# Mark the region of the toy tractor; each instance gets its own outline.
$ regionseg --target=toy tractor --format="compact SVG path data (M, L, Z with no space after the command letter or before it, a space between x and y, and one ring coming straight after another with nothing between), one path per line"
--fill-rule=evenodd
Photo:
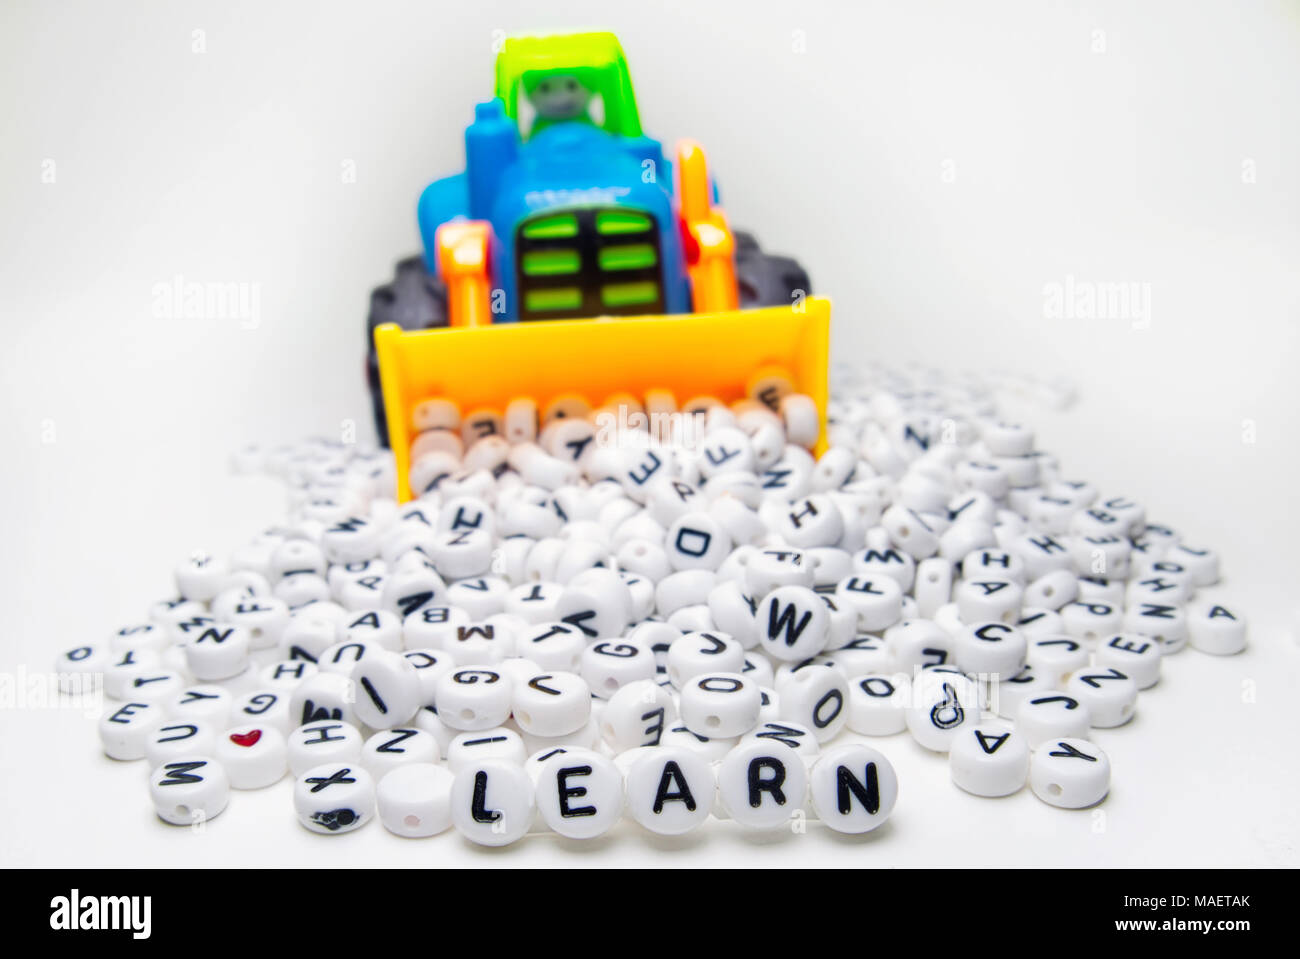
M370 347L367 370L379 438L395 452L400 500L407 500L413 408L430 397L453 398L463 409L502 408L515 397L531 397L541 406L557 396L579 394L597 404L610 395L667 389L680 400L706 395L727 402L743 397L759 370L781 370L792 387L816 400L824 423L830 303L810 296L809 276L794 260L764 252L750 234L730 230L699 144L683 140L670 164L659 142L643 135L624 53L612 33L506 39L496 62L495 98L479 104L465 135L466 170L430 184L417 206L425 255L399 261L393 281L373 291L367 330Z

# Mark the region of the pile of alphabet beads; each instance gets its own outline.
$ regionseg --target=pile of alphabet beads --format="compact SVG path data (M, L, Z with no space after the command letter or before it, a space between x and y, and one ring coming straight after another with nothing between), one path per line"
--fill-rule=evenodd
M111 702L99 724L104 751L117 761L145 760L157 815L173 824L219 815L233 790L264 789L289 775L297 820L322 836L356 830L376 816L392 834L423 838L453 827L475 843L506 845L536 831L595 838L626 816L653 833L682 834L715 817L748 829L777 829L797 818L850 834L874 830L892 814L899 786L887 753L904 735L948 762L955 787L983 797L1030 791L1054 807L1086 808L1107 796L1112 770L1091 731L1128 724L1167 657L1186 647L1222 656L1245 647L1245 618L1229 603L1205 595L1220 579L1216 553L1149 521L1144 506L1066 473L1026 426L1002 420L979 381L874 372L841 378L829 410L829 450L816 460L807 450L806 397L703 404L694 431L670 423L601 436L591 408L512 412L490 436L462 431L455 405L435 399L422 410L442 435L412 465L419 498L398 506L391 456L328 441L240 453L238 466L281 476L289 491L288 518L227 556L193 555L175 567L177 596L152 605L140 622L61 656L58 669L68 682L99 673Z

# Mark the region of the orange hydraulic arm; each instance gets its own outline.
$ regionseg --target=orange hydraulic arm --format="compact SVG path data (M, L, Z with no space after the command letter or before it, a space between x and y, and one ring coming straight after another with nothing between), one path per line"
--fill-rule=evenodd
M491 324L490 297L490 286L488 278L488 244L491 228L486 221L456 220L441 224L436 233L439 269L447 289L449 325L453 327L485 326Z
M713 206L706 158L702 148L696 141L684 140L678 143L676 166L680 218L686 239L688 274L692 283L694 313L734 310L738 308L739 300L734 258L735 250L734 238L721 209Z

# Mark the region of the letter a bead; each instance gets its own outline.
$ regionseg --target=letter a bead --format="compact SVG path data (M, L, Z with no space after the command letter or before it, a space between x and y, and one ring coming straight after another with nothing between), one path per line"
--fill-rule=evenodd
M1025 784L1030 764L1030 747L1024 735L1014 730L1008 724L980 722L969 726L952 741L949 751L950 773L955 784L965 791L979 796L1002 797L1016 792Z
M705 757L684 747L664 745L660 747L640 749L626 772L627 808L632 818L649 831L662 835L681 835L701 825L708 819L715 801L717 789L713 768Z

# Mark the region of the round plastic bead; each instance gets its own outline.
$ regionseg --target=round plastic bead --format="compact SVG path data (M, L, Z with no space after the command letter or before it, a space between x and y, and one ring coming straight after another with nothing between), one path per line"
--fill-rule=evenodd
M1063 692L1052 690L1027 699L1022 702L1015 715L1015 727L1027 740L1030 746L1035 748L1042 743L1053 738L1086 736L1091 726L1091 715L1087 704Z
M624 805L624 776L610 759L591 750L569 749L554 754L540 762L535 771L537 809L541 819L553 832L571 839L592 839L604 834L620 820Z
M528 832L535 815L535 787L521 765L494 759L479 759L457 772L451 790L451 816L456 829L469 840L486 846L504 846L519 840Z
M1114 666L1133 679L1139 689L1149 688L1159 682L1163 654L1158 640L1136 634L1118 634L1099 643L1095 657L1097 666L1102 667Z
M822 822L834 831L849 834L862 834L876 829L889 819L897 802L898 780L892 765L883 754L864 744L844 744L827 750L821 754L812 767L809 778L809 789L813 808Z
M1245 617L1222 604L1211 602L1198 602L1190 608L1187 618L1188 633L1192 646L1197 650L1215 655L1233 655L1245 649L1247 641Z
M1135 716L1138 687L1134 680L1117 668L1099 666L1081 669L1072 675L1065 685L1067 693L1088 707L1091 725L1096 728L1109 728L1126 724Z
M391 728L376 733L363 743L360 761L363 766L378 782L391 770L406 765L418 763L437 763L441 757L439 743L431 733L417 728Z
M796 810L802 809L807 795L808 775L806 765L796 750L777 739L754 739L742 741L727 753L717 770L718 790L723 806L732 819L747 828L772 829L787 823Z
M605 742L617 753L640 747L659 745L665 732L677 719L677 709L672 695L654 680L644 679L624 685L609 699L600 715L600 731Z
M1023 634L1016 627L1000 622L977 622L961 630L955 637L956 664L966 672L983 674L1002 679L1006 679L1016 675L1025 663L1028 644Z
M847 725L853 732L871 736L887 736L904 731L906 727L905 709L910 699L910 679L906 674L901 673L892 675L868 674L850 680Z
M979 722L979 706L976 688L964 675L947 667L923 669L912 682L912 701L905 714L908 730L920 745L935 752L946 752L954 738L965 728Z
M226 771L231 787L238 789L260 789L279 781L288 771L286 740L282 732L273 726L256 724L234 726L218 737L214 757Z
M782 586L768 593L759 604L756 616L759 647L775 659L787 662L797 662L814 656L825 648L829 638L830 614L818 595L809 588L800 586Z
M693 677L712 672L740 672L743 668L745 656L741 644L729 635L707 632L688 632L673 640L669 647L666 660L667 675L675 688L682 689Z
M509 717L513 692L510 679L498 669L486 665L461 667L449 672L438 680L435 697L438 707L438 714L444 723L454 729L465 731L477 731L500 726Z
M534 735L548 737L559 736L575 732L586 724L591 714L591 693L587 682L577 673L558 671L537 673L513 685L512 713L521 730Z
M344 764L360 762L363 740L356 727L346 722L330 720L323 720L299 726L291 732L287 739L287 761L291 775L298 777L315 766L334 763Z
M169 759L152 770L150 776L150 792L154 807L159 817L169 824L191 826L201 824L219 815L229 803L230 784L221 765L207 756Z
M1025 736L1006 724L978 722L969 726L951 742L949 750L949 769L954 783L966 792L985 797L1001 797L1017 792L1026 782L1030 764L1030 746Z
M1037 797L1050 805L1071 809L1086 808L1102 801L1110 790L1111 768L1108 756L1096 745L1083 738L1062 737L1049 740L1036 747L1031 756L1029 779L1030 788Z
M408 838L420 838L436 835L452 827L451 794L454 777L447 768L431 763L412 763L389 770L379 781L376 790L378 815L385 828L396 835Z
M754 728L758 721L761 699L758 685L739 673L718 672L695 677L682 688L679 708L683 725L698 735L711 738L740 736Z
M660 747L636 750L625 772L626 808L633 819L649 831L662 835L682 835L702 825L708 818L714 806L717 790L715 775L709 760L695 751L680 746L666 745Z
M373 776L358 764L328 763L308 769L296 779L294 787L294 806L300 823L310 831L325 835L336 835L357 830L373 818L375 810L375 786Z
M797 667L784 679L778 676L777 688L781 718L804 725L812 730L819 743L828 742L840 733L847 723L850 715L849 704L850 693L847 679L839 670L818 662Z

